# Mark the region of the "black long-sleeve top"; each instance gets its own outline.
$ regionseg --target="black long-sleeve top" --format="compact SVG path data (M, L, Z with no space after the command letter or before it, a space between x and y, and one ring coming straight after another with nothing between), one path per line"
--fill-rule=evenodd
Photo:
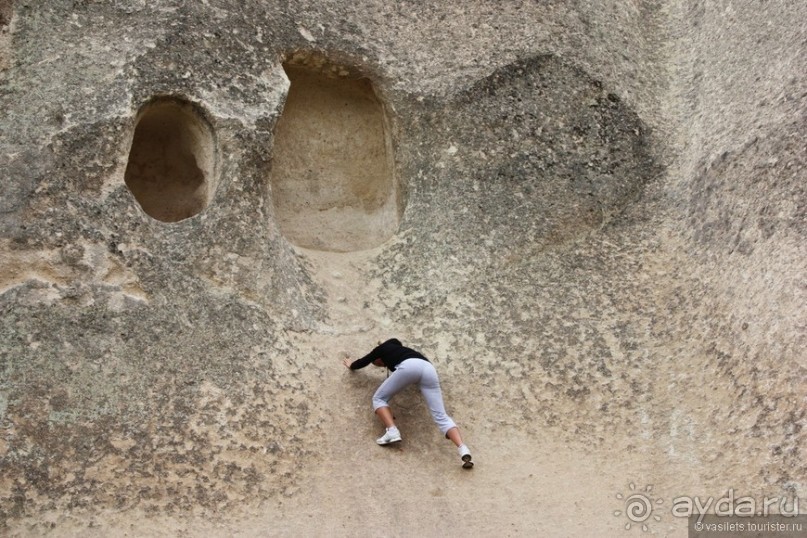
M419 352L415 350L403 346L399 340L393 338L382 343L375 348L367 355L351 363L350 368L352 370L363 368L379 358L389 370L394 371L398 364L407 359L412 358L416 358L428 361L428 359Z

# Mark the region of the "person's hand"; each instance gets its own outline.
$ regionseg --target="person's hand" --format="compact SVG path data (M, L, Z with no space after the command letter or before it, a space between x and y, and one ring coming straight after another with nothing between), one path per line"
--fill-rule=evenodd
M347 357L345 358L344 358L342 362L345 367L350 370L350 366L352 363L351 359Z

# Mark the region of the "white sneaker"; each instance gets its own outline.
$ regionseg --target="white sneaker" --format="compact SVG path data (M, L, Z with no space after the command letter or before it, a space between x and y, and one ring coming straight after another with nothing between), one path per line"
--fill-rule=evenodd
M458 451L462 461L463 462L462 467L466 469L471 469L474 465L470 452L466 445L463 444L462 446L458 447Z
M398 429L396 428L391 428L386 431L385 434L377 439L377 444L381 445L385 445L397 442L401 442L402 438Z

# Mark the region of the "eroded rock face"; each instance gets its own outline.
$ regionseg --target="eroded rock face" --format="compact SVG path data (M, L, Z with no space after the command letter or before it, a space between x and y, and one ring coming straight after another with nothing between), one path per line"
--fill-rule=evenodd
M421 179L408 201L409 217L424 234L421 244L423 264L442 262L429 259L427 252L439 244L439 250L457 257L463 264L478 265L480 255L506 259L514 248L540 249L563 242L604 225L626 205L637 199L645 183L659 174L660 168L650 155L646 125L612 93L603 90L602 84L553 56L548 55L508 64L446 102L426 104L427 114L417 114L417 109L407 110L404 117L418 119L404 129L403 137L419 141L406 157L414 164L404 174ZM437 145L430 136L422 139L422 132L440 133ZM449 283L441 281L434 289L449 290ZM419 281L416 269L406 273Z
M806 496L804 388L805 128L802 17L774 1L755 7L733 3L731 18L711 4L480 1L458 4L390 2L132 2L0 3L0 472L0 519L11 532L100 524L111 534L151 521L195 517L237 530L245 513L261 518L254 528L299 534L340 528L346 534L384 534L386 521L402 521L405 534L430 535L441 525L489 535L517 521L516 533L568 534L538 515L570 509L549 494L586 484L572 501L590 516L580 533L603 536L625 524L605 502L632 480L654 482L659 496L737 493ZM432 357L441 374L447 403L489 472L465 475L468 488L453 488L453 453L435 433L415 393L401 395L396 412L406 436L403 451L389 452L374 446L369 396L382 377L369 371L347 377L338 361L340 351L356 357L389 335L398 337ZM324 108L330 131L298 155L293 142L324 123L307 119L281 144L282 123L320 108L321 75L359 83L341 103L369 105L359 119ZM312 94L295 105L289 92L301 67ZM383 475L402 498L379 507L376 485ZM301 170L331 162L345 182ZM351 163L350 155L321 155L327 148L373 155ZM762 35L762 20L776 21L776 36ZM440 520L410 518L427 506ZM321 214L346 210L357 220ZM338 145L341 121L350 144ZM283 159L305 155L284 169ZM366 505L379 516L367 522Z
M13 12L13 5L11 0L0 1L0 71L8 67L10 52L10 37L11 29L10 29Z

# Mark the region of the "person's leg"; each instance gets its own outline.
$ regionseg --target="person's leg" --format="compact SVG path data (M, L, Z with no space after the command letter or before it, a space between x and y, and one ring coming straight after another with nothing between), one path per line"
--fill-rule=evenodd
M419 372L408 367L405 360L396 369L379 387L373 396L373 407L376 414L387 430L387 433L376 441L380 444L387 444L393 442L401 441L400 433L394 423L394 419L389 404L390 400L399 392L408 386L419 381Z
M385 407L380 407L375 410L376 414L387 429L395 426L394 422L394 418L391 411L389 406L383 406Z
M453 441L458 438L459 434L457 426L452 419L446 412L439 382L439 379L433 365L423 360L422 365L423 372L420 384L420 389L434 421L442 433L448 438Z
M470 451L463 442L459 429L450 416L446 413L441 391L438 377L435 369L430 363L426 363L421 380L420 387L425 400L435 422L443 434L454 443L463 462L463 467L469 469L473 467Z
M459 430L459 428L455 426L446 432L446 437L449 439L458 447L462 446L463 442Z

